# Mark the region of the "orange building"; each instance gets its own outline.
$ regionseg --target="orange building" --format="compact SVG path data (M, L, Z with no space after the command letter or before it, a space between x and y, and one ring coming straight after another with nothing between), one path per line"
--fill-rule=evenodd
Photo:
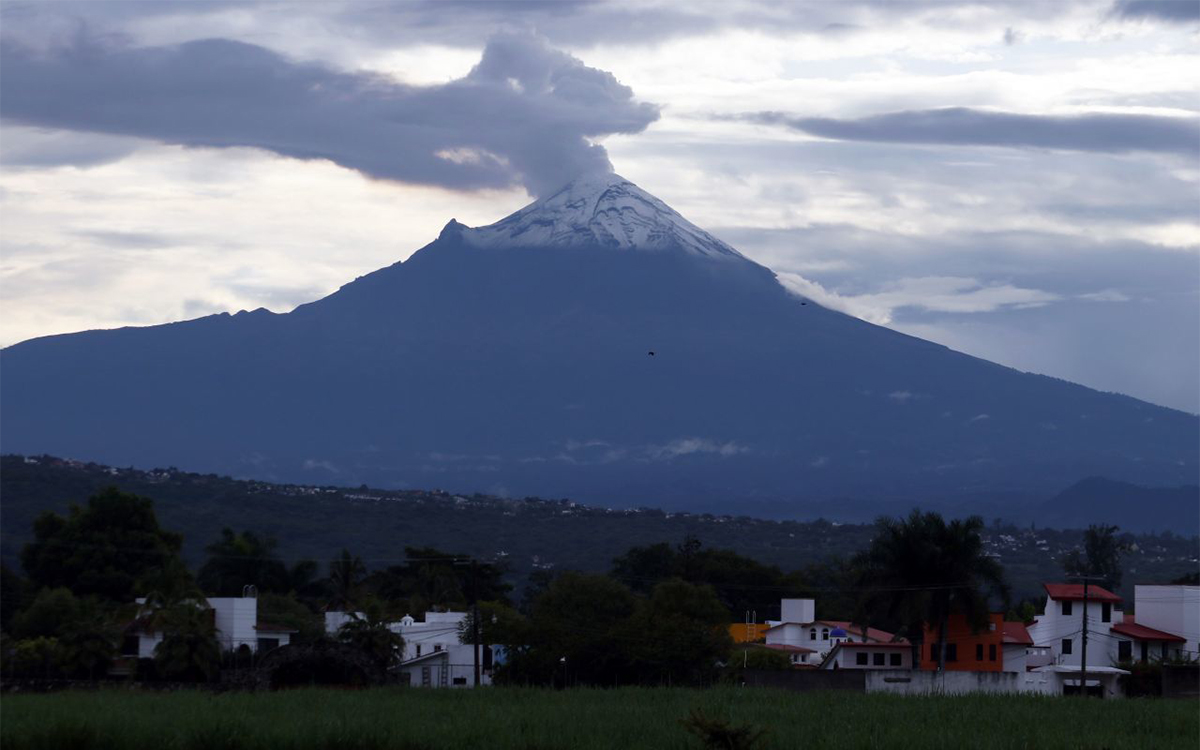
M739 623L729 625L729 633L732 639L735 644L744 643L760 643L765 642L766 632L770 625L766 623Z
M947 623L946 640L945 669L957 671L1003 671L1004 653L1004 623L1002 614L993 613L988 615L988 625L980 632L974 634L964 615L958 614L951 617ZM938 641L938 627L926 624L921 649L920 670L936 670L938 666L938 655L941 645Z

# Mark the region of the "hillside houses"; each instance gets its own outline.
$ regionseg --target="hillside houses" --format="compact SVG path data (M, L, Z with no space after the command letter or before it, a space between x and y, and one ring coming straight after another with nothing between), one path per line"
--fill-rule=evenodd
M257 598L250 594L240 597L208 597L196 604L205 610L215 627L217 641L222 651L243 651L260 655L289 644L297 630L283 625L275 624L260 619ZM112 672L117 674L128 671L128 662L132 660L153 658L156 648L163 640L163 633L155 628L148 612L142 612L125 627L119 651L120 660ZM138 598L137 605L145 605L145 598Z
M793 670L857 670L881 675L865 679L866 690L912 694L924 692L1026 692L1056 694L1080 692L1084 679L1089 694L1118 698L1122 693L1120 677L1130 673L1123 666L1133 662L1195 661L1200 655L1200 586L1136 586L1133 612L1124 612L1122 598L1101 587L1089 585L1086 597L1081 584L1046 583L1047 604L1031 624L1005 621L1001 613L990 614L983 629L974 629L962 615L952 616L946 625L943 642L937 626L926 624L919 645L879 629L817 618L814 599L786 599L781 602L781 620L766 622L765 627L731 626L740 629L740 643L762 634L756 646L788 653ZM1083 662L1085 617L1087 625L1087 657Z
M404 641L399 663L393 670L401 684L417 687L469 687L474 685L475 647L460 642L460 629L467 620L467 614L462 612L426 612L422 622L408 615L397 621L388 623L388 629L400 636ZM491 685L492 671L499 658L500 647L480 646L480 685ZM342 626L361 614L329 610L324 616L325 632L334 636Z

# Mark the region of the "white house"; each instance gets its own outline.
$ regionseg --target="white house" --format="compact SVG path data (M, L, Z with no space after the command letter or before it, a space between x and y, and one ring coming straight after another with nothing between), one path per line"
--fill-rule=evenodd
M402 683L425 687L468 687L474 685L474 646L460 642L459 631L468 614L460 612L425 612L424 621L418 621L408 615L397 621L388 623L388 629L401 636L404 642L400 663L394 669ZM491 685L491 674L495 661L495 647L480 646L480 685ZM325 631L334 635L340 627L355 616L345 612L325 612Z
M254 653L262 653L290 643L291 636L298 631L294 629L260 620L258 614L257 599L253 596L237 597L210 597L205 599L206 608L214 623L218 641L223 651L233 651L243 647ZM148 627L146 616L140 616L127 628L121 646L121 658L152 658L156 647L163 639L163 634ZM137 604L145 604L145 598L138 598Z
M1158 642L1160 659L1162 654L1162 647L1166 645L1168 657L1182 657L1195 658L1200 656L1200 586L1168 585L1135 585L1135 625L1172 636L1172 640L1163 639Z
M884 643L880 642L852 642L843 640L838 642L825 658L820 667L826 670L847 669L894 670L912 670L912 645L905 641Z
M1048 648L1053 655L1053 665L1079 668L1081 664L1084 618L1086 613L1088 634L1087 655L1087 668L1112 667L1117 660L1117 640L1111 632L1113 625L1124 622L1124 614L1120 607L1122 601L1120 597L1099 586L1089 584L1086 609L1085 613L1083 584L1043 584L1048 596L1044 612L1027 629L1035 647Z
M888 643L894 640L893 634L874 628L863 629L847 621L819 620L815 619L815 599L782 599L781 604L781 621L771 623L765 634L765 641L768 646L783 646L802 647L817 654L811 663L820 663L840 642L861 643Z

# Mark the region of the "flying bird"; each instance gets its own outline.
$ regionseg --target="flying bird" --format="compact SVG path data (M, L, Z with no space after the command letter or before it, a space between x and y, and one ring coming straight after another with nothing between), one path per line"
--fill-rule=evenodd
M655 356L655 352L653 351L649 351L648 354L648 356Z

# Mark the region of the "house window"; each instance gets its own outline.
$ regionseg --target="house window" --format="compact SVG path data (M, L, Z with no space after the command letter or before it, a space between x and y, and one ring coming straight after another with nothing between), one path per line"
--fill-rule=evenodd
M1072 606L1073 602L1069 600L1061 601L1061 614L1064 616L1072 616Z
M453 684L457 686L464 686L468 683L466 677L453 677Z
M417 657L421 656L422 652L422 646L420 643L416 643L418 644L415 644L415 656Z
M1106 623L1111 622L1111 611L1112 613L1111 603L1107 602L1103 602L1101 606L1102 608L1102 622Z
M957 644L947 644L946 649L946 662L957 662Z
M1118 661L1132 661L1132 642L1123 640L1118 642Z
M856 653L856 664L862 666L868 665L868 657L867 653L863 652Z
M989 644L988 649L988 655L989 661L994 662L997 660L997 646L994 644Z
M886 655L882 652L876 652L873 656L873 662L874 666L885 666L885 657Z
M140 637L136 635L130 635L123 638L120 652L122 656L131 657L135 657L139 656Z
M829 640L829 633L828 629L822 629L822 640Z
M422 686L430 686L431 682L431 671L429 666L423 666L421 672Z
M813 630L810 630L810 640L814 640L813 641L817 640L817 632L815 629L811 629Z
M894 652L890 654L890 666L897 667L902 666L902 654Z
M1062 640L1062 646L1061 650L1063 655L1069 655L1073 653L1073 643L1071 639L1067 638Z
M438 652L442 651L442 644L439 643L434 645L434 652Z
M979 643L981 644L976 644L976 655L975 657L976 661L983 661L983 644Z
M257 638L257 649L260 654L263 654L279 647L279 638Z
M935 662L938 661L940 652L940 643L934 643L930 645L930 660Z

